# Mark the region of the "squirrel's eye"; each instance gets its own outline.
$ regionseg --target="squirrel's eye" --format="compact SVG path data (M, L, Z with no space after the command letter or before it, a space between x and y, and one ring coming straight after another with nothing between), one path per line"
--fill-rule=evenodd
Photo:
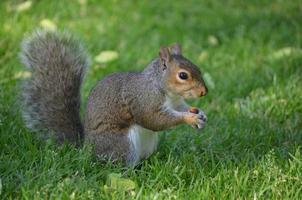
M188 79L188 74L185 72L180 72L178 75L180 79L184 80Z

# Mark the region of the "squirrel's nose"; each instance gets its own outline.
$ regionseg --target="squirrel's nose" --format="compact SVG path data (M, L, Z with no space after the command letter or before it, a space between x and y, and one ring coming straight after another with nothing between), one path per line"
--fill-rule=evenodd
M200 97L201 97L206 95L208 91L207 87L206 86L202 86L201 88L200 86L200 93L199 91Z

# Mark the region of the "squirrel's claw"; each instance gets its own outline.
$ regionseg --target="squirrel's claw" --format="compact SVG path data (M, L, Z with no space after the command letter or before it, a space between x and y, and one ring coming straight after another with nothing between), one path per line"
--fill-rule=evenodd
M196 129L202 129L204 127L207 120L207 116L204 114L204 112L199 109L197 110L199 111L195 112L198 116L198 121L197 119L196 124L193 124L192 127Z
M200 119L199 119L196 124L192 125L193 128L198 129L202 129L205 125L205 121L204 121Z

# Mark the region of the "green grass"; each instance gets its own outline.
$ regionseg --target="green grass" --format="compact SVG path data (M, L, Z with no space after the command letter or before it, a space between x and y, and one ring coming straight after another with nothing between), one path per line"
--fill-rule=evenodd
M2 185L0 192L0 199L157 199L302 199L302 193L302 50L302 1L269 1L209 0L165 1L99 1L88 0L81 5L78 1L33 1L30 8L18 13L16 7L21 1L7 1L1 0L0 7L0 176ZM59 29L67 29L85 42L90 53L92 62L83 87L83 106L90 90L99 79L112 72L131 70L140 70L153 58L157 55L160 46L178 42L182 44L184 54L200 67L205 74L210 91L206 97L191 104L202 108L208 116L208 123L205 129L201 131L194 130L187 126L181 126L161 133L162 140L157 152L134 170L97 162L89 147L79 150L67 145L59 147L50 141L38 141L30 131L25 128L20 114L18 97L19 91L18 86L24 70L18 59L19 46L23 37L39 27L42 19L51 19ZM137 184L135 190L128 192L117 190L107 190L104 186L108 173L120 173ZM94 61L94 57L104 50L112 50L118 52L118 58L111 62L99 64Z

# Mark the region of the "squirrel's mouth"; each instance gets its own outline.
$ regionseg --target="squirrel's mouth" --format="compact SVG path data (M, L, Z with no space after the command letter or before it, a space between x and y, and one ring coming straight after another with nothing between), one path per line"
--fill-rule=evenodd
M206 87L202 86L203 87L194 88L188 89L190 90L185 90L182 95L185 99L195 99L200 98L206 95L207 94L207 90Z
M182 96L186 99L190 100L191 98L191 100L199 98L200 96L191 90L184 92Z

